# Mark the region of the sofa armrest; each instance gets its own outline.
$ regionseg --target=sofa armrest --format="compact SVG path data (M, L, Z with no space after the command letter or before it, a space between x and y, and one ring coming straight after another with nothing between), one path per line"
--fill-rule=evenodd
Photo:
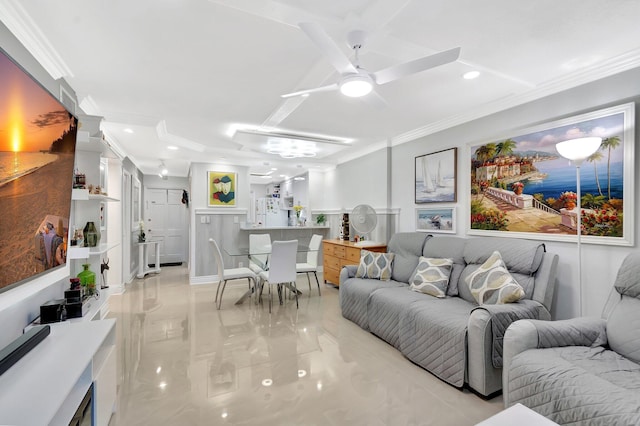
M502 369L494 367L494 332L493 332L491 307L484 307L480 306L471 311L468 323L468 382L471 387L483 395L487 396L496 392L502 388ZM543 305L533 300L525 299L515 304L495 305L496 309L528 312L536 318L546 319L550 317L549 313Z
M512 359L520 353L530 349L547 348L569 346L601 346L607 343L605 320L597 318L584 318L557 321L519 320L510 325L505 334L504 340L503 363L503 391L505 407L510 406L508 387L510 366Z
M340 272L340 276L339 280L340 284L341 284L350 278L354 278L357 270L358 265L344 265Z

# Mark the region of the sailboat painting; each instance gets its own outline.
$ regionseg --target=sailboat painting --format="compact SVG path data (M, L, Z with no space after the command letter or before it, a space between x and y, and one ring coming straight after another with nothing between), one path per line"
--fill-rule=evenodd
M456 202L457 147L445 150L436 152L415 157L415 204L442 202Z

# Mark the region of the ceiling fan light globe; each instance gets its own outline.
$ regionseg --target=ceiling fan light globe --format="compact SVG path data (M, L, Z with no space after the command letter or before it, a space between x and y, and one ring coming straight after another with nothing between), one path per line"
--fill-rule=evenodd
M348 76L343 79L340 84L340 90L343 95L350 97L361 97L366 95L371 92L373 88L373 84L370 77L362 74L358 74L356 75Z

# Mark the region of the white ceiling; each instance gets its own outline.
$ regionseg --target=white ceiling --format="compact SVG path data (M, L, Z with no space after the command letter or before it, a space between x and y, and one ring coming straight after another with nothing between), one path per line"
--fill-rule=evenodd
M190 162L211 162L250 166L252 172L263 173L278 167L273 176L298 174L310 168L327 168L371 151L396 144L640 65L640 0L539 0L535 1L419 0L118 0L108 1L64 0L2 0L0 18L55 78L62 77L74 88L84 112L104 117L103 129L111 142L122 149L145 174L156 174L163 159L172 176L187 176ZM345 34L354 29L365 29L370 36L360 55L360 65L372 71L456 47L462 48L459 60L379 87L377 92L388 104L382 107L368 100L347 98L335 91L285 99L279 95L337 82L339 76L330 63L297 25L301 22L316 22L350 56ZM288 160L264 152L259 139L231 136L238 127L346 139L348 143L327 145L317 158ZM474 80L462 80L462 73L479 69L480 77ZM179 147L177 151L167 150L168 145Z

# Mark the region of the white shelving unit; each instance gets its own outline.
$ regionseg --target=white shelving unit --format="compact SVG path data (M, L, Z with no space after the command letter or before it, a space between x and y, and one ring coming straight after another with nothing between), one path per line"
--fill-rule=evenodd
M107 171L110 161L119 161L119 158L103 137L100 128L101 117L81 116L80 120L83 130L78 131L76 147L76 159L75 170L85 175L86 185L100 186L106 194L91 194L88 189L72 189L72 222L76 228L82 229L87 222L93 222L100 231L100 237L99 244L95 247L69 246L67 256L70 262L71 276L76 276L82 269L82 264L89 264L92 271L96 273L96 286L98 290L103 283L100 269L103 257L108 257L108 252L119 245L121 240L111 241L108 236L108 218L110 204L115 206L114 214L120 214L119 207L119 199L108 195L108 178ZM102 319L108 312L108 291L102 290L100 299L91 300L92 308L98 313L93 315L90 319Z

